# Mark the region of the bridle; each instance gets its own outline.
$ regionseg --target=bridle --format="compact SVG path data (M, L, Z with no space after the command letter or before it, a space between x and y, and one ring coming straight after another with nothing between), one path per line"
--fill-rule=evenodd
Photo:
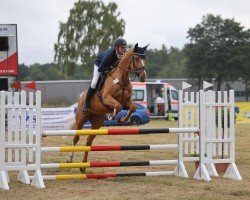
M147 70L144 66L140 68L139 69L136 65L135 59L135 55L137 55L137 53L132 53L134 54L130 57L130 61L128 65L125 69L118 66L118 68L119 68L132 74L135 74L135 76L133 80L137 77L139 78L140 75L143 71L144 69L147 73ZM132 62L133 64L133 69L132 71L127 69L131 64Z

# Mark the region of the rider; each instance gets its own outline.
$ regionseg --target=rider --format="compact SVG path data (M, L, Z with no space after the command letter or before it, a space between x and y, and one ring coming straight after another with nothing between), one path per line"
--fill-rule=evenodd
M83 113L88 113L89 111L90 103L95 91L98 79L103 72L111 70L112 68L116 66L118 60L125 52L127 47L127 43L124 39L120 38L117 38L114 43L113 47L110 48L103 51L98 54L94 61L94 65L93 78L91 82L91 86L89 87L85 101L85 104L83 108Z

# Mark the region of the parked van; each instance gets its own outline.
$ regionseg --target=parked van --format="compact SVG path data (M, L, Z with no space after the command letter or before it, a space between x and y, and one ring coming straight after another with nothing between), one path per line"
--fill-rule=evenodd
M155 82L143 82L145 83L137 82L132 82L133 90L133 101L137 102L147 107L149 110L151 118L166 118L170 116L170 115L173 117L178 118L178 92L176 88L175 88L170 84L166 82L157 81Z

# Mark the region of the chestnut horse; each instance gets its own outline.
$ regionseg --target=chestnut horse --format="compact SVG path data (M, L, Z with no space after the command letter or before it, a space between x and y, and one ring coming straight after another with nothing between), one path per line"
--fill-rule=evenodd
M107 75L105 81L99 94L95 94L91 101L90 108L88 114L83 114L82 112L86 96L86 92L82 93L78 101L78 106L77 111L75 117L75 122L71 126L72 129L77 130L81 129L87 120L90 120L91 124L91 129L99 129L102 125L104 121L106 113L112 113L113 119L123 107L128 108L127 114L121 118L120 123L123 123L129 120L132 114L136 109L136 107L132 100L132 86L129 77L130 73L132 73L138 77L141 82L144 82L146 79L146 69L144 65L144 61L141 57L142 52L145 56L145 53L147 46L140 48L137 43L133 49L128 51L124 54L119 63L118 66L111 70ZM95 135L91 135L87 137L86 146L91 146L93 141L96 136ZM67 162L73 162L74 153L70 152ZM74 136L73 145L75 146L79 140L79 136ZM83 162L87 162L88 152L84 152ZM85 168L81 168L80 170L83 174L85 172Z

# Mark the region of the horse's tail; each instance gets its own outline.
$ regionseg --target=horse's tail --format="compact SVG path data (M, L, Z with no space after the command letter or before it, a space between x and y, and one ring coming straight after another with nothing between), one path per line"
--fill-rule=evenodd
M77 125L76 120L75 116L76 118L76 114L72 114L67 120L67 124L65 125L65 129L68 130L77 130ZM87 93L85 91L81 93L79 98L81 98L81 96L85 93Z
M76 115L72 115L68 118L67 119L67 124L65 125L65 129L68 130L75 130L76 123L75 116Z

